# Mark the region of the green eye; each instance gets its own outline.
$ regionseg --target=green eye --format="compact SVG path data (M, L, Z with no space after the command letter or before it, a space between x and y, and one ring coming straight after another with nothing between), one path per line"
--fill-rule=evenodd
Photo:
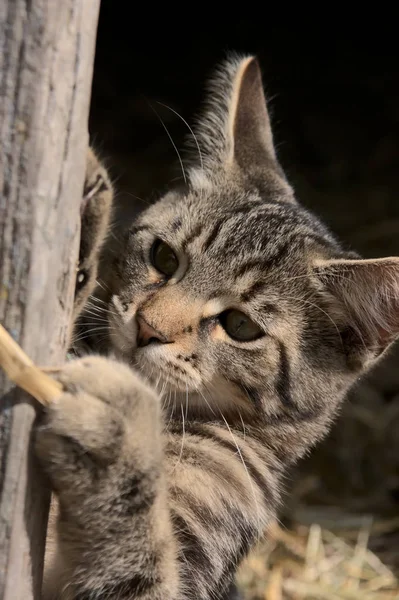
M152 246L150 253L150 257L152 264L159 272L168 277L171 277L176 271L178 267L178 260L173 250L166 243L159 239L156 239Z
M252 321L249 317L239 310L231 309L221 314L219 317L220 322L228 335L233 339L241 342L252 341L263 336L263 332L259 326Z

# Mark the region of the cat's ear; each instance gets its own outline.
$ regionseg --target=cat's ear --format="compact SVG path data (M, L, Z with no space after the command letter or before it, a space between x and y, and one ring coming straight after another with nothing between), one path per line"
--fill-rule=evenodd
M232 153L231 160L235 160L243 169L248 170L255 166L262 166L276 159L274 147L272 132L263 89L261 73L258 62L254 57L241 62L234 80L232 96L230 102L229 112L231 136L232 136L231 149Z
M230 59L220 67L210 84L210 91L205 112L199 121L196 133L201 156L202 165L197 160L197 167L201 166L205 172L228 171L238 167L246 174L261 174L266 169L273 168L280 171L276 158L271 127L262 82L261 72L257 59L252 57Z
M352 341L358 340L359 345L373 357L378 356L399 336L399 258L389 258L370 260L336 260L320 261L314 268L314 272L323 286L337 301L347 320L348 325L354 334Z

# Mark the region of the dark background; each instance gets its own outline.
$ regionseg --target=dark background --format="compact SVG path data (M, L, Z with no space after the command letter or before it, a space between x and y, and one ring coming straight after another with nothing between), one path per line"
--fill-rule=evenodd
M316 211L349 246L369 257L399 254L399 54L397 37L388 30L387 23L343 29L321 17L317 25L306 25L305 17L286 25L285 17L274 19L242 5L237 18L231 18L236 9L230 7L223 21L194 9L190 16L162 14L152 5L138 13L132 3L102 0L93 88L90 127L92 142L110 169L118 192L119 218L124 221L163 190L166 185L181 175L176 167L176 154L160 120L164 121L179 150L188 131L183 122L171 111L157 103L165 103L191 123L203 99L205 81L218 61L229 51L256 53L260 59L279 157L302 202ZM357 515L397 515L399 498L399 352L394 353L353 391L329 439L317 448L292 481L288 519L323 519L330 509ZM386 540L372 537L370 543L379 551L387 547ZM251 18L243 18L241 14L251 13Z
M138 14L131 2L102 0L92 98L91 130L95 145L109 162L122 191L134 190L139 197L151 195L171 179L170 167L177 157L156 113L165 123L179 148L188 130L179 118L157 102L166 103L190 122L200 105L204 92L204 84L216 63L229 51L256 53L260 59L280 158L302 201L318 211L342 237L367 254L398 252L399 206L397 199L399 155L399 89L398 66L399 54L397 38L386 29L359 27L345 29L326 26L323 19L317 26L270 25L271 17L262 17L254 12L253 18L219 19L203 14L190 18L180 15L158 15L155 6Z

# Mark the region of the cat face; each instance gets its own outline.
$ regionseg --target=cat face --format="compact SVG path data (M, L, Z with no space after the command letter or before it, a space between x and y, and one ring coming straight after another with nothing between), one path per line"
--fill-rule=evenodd
M344 252L322 223L297 203L276 159L259 68L254 58L232 60L222 67L213 81L208 108L199 124L196 139L197 156L189 171L186 190L168 194L144 212L127 234L123 251L116 261L110 317L110 335L115 352L136 366L164 392L167 401L189 413L257 415L272 422L282 419L328 418L351 383L375 356L381 353L396 335L398 327L398 259L362 261Z

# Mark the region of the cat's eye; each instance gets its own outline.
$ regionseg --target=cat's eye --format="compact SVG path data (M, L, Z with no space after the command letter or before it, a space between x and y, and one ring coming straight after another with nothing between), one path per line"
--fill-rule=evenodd
M78 270L76 280L76 285L75 287L76 291L80 290L85 284L87 280L88 274L86 270L82 269Z
M261 337L265 334L260 327L255 323L244 313L235 309L231 309L226 311L225 311L219 316L219 320L228 335L234 340L242 342L252 341Z
M152 245L150 253L150 260L155 269L167 277L171 277L176 271L179 265L177 257L175 253L170 246L158 238Z

